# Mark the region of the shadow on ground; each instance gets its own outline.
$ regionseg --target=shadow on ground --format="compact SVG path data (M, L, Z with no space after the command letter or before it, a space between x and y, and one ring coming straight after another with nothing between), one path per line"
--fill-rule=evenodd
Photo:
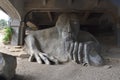
M31 75L26 76L22 75L15 75L15 77L11 80L32 80L30 79L34 80L34 77L30 76Z

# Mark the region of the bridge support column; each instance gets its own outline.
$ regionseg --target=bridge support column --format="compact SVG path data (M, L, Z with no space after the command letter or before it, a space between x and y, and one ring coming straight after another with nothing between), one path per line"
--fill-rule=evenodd
M20 21L16 19L14 19L10 21L10 25L13 30L12 38L11 41L11 45L17 46L18 44L19 46L19 33Z
M19 45L22 45L20 46L24 45L25 32L25 27L24 22L21 22L21 24L19 30Z
M118 14L117 18L116 22L117 20L116 24L117 22L116 27L116 33L117 37L116 35L117 42L117 46L120 47L120 8L117 13L118 13L117 16Z
M116 33L116 36L117 46L120 47L120 8L117 13L118 16L116 18L116 31L115 29Z
M117 26L116 29L116 36L117 42L117 46L120 47L120 24L119 23L115 26Z

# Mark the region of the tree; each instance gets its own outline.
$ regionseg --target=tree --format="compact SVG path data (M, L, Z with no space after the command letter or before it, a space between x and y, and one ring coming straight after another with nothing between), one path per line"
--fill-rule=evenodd
M3 19L1 19L0 22L0 28L3 28L7 26L7 21Z

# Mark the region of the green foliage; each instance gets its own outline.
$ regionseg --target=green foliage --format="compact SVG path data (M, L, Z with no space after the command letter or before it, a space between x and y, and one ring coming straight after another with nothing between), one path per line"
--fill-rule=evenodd
M12 32L12 28L11 27L7 27L3 29L4 33L3 42L5 44L9 44L10 40L11 42Z
M6 27L7 25L7 21L3 19L1 19L0 22L0 29L2 29Z

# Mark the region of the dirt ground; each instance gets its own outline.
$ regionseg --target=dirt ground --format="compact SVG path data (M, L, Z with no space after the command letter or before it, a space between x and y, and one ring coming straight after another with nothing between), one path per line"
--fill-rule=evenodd
M28 57L24 51L22 50L24 49L14 46L8 45L6 46L2 44L0 44L0 52L3 52L17 57L17 65L16 74L13 80L120 80L120 49L115 46L113 42L113 44L108 41L108 40L112 40L112 42L114 38L113 37L105 38L107 37L103 38L102 38L104 41L107 45L104 45L104 53L102 53L102 54L105 59L106 65L99 67L88 66L84 66L77 64L73 62L71 62L61 65L49 65L39 64L35 62L29 62L27 61ZM105 43L100 43L103 44Z
M89 66L88 67L82 66L72 62L66 63L68 64L60 65L46 65L35 63L28 62L27 59L18 59L18 66L16 70L16 75L14 79L12 80L120 80L120 61L117 60L111 61L106 65L101 67L97 67Z

